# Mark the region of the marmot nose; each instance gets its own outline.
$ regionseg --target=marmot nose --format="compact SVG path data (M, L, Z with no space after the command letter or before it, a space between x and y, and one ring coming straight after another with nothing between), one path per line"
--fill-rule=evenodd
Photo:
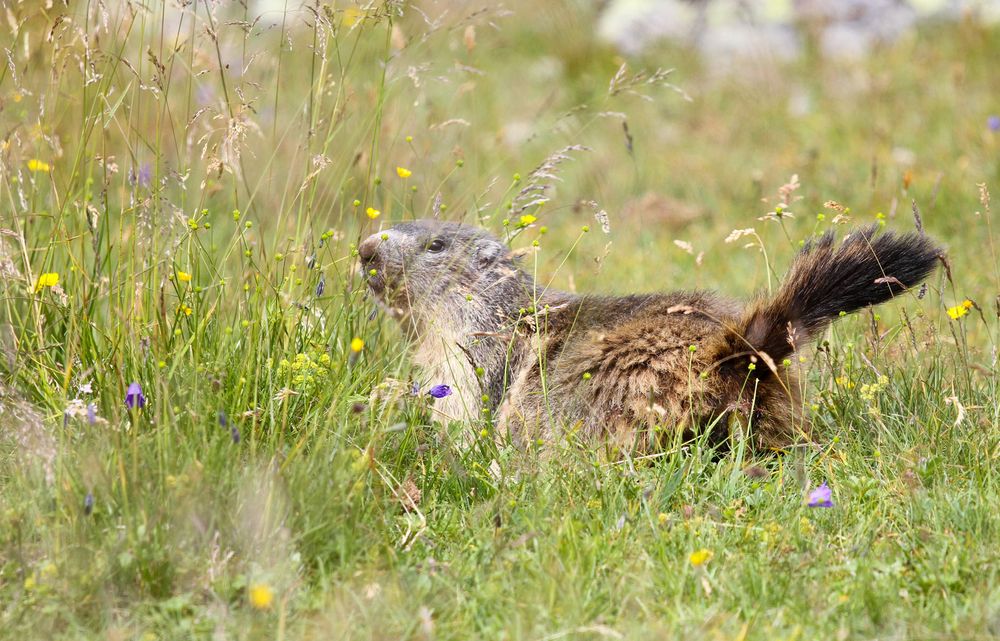
M378 245L380 239L375 236L371 236L361 243L358 250L361 260L366 263L370 262L374 257L376 253Z

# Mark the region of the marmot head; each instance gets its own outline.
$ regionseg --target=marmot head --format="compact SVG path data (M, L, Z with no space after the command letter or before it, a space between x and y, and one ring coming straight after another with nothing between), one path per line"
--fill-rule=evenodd
M483 293L518 273L508 246L481 228L457 223L428 220L419 220L399 224L371 236L362 242L358 249L364 274L371 290L395 317L418 316L417 321L457 314L467 295ZM497 294L505 288L496 288Z

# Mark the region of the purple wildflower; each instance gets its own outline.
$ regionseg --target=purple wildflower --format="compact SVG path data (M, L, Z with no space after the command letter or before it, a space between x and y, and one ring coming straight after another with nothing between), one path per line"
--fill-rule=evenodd
M987 124L990 131L995 132L1000 132L1000 115L991 115L987 120Z
M147 187L151 184L153 172L152 171L152 166L148 162L142 164L139 170L137 178L138 182L141 187Z
M810 492L808 496L808 501L807 505L810 507L817 507L828 508L833 507L832 492L825 481L824 483Z
M321 273L320 277L317 283L315 290L315 295L317 298L322 296L325 290L325 274Z
M432 397L438 399L446 397L451 395L452 391L449 385L442 384L432 386L428 393Z
M241 440L241 435L238 427L234 424L231 425L227 415L224 410L220 410L218 414L218 422L221 427L225 428L229 428L231 437L234 444L239 444Z
M146 399L138 382L133 382L128 386L125 398L125 403L128 408L132 409L145 407Z
M96 405L93 403L89 403L86 408L88 424L93 425L97 423Z
M94 497L92 492L88 492L85 497L84 504L84 514L89 516L92 513L94 505Z

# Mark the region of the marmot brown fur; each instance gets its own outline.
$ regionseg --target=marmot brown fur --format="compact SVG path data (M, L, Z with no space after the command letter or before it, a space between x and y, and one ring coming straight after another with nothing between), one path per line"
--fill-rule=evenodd
M777 293L742 304L705 291L620 296L577 295L545 289L519 268L508 246L481 228L455 223L421 220L399 224L367 239L358 247L369 287L415 342L414 359L428 381L449 384L455 393L435 403L445 419L462 420L488 415L517 442L552 436L562 429L648 453L682 435L707 429L725 436L735 417L756 448L779 448L809 438L809 427L801 411L800 387L788 357L822 332L837 316L886 301L923 280L933 269L941 250L922 234L876 234L875 226L852 232L838 247L831 232L800 250Z

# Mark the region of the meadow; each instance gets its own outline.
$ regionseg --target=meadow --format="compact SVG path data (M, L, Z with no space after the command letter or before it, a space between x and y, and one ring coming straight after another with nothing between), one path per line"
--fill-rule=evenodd
M1000 193L1000 28L965 20L926 26L857 60L827 60L811 47L795 61L743 60L723 71L679 45L663 44L628 59L593 38L594 5L576 0L510 3L313 3L286 13L237 2L6 2L0 23L0 639L988 639L1000 637L1000 227L989 192ZM947 260L921 290L838 322L822 340L800 352L816 445L780 453L714 452L702 439L646 460L570 441L522 450L493 437L491 424L442 426L431 419L429 396L412 394L406 338L366 293L356 259L359 240L393 222L432 216L480 224L509 239L535 277L567 290L618 293L709 287L740 298L774 287L800 244L817 233L872 223L903 232L921 226L948 248ZM807 506L808 493L826 482L833 507Z

